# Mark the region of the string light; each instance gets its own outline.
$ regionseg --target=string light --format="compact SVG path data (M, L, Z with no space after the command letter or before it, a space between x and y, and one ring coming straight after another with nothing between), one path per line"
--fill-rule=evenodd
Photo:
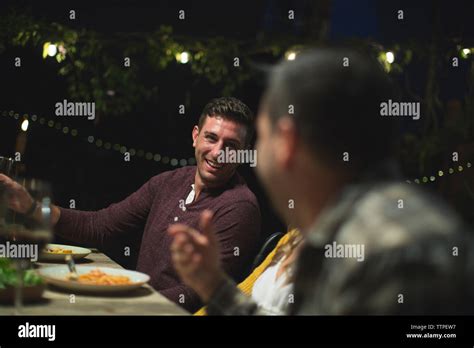
M128 151L131 156L143 157L147 160L169 164L172 166L178 166L195 165L196 161L194 157L192 157L185 159L170 158L167 156L162 157L162 155L157 153L146 152L142 149L136 150L133 148L128 148L124 145L118 144L113 145L109 142L105 142L101 139L96 139L91 135L85 139L91 144L95 144L99 148L107 150L113 150L121 152L122 154ZM70 129L66 126L62 127L60 122L56 123L52 120L48 120L46 124L46 119L43 117L38 118L37 114L30 117L28 114L24 114L21 129L25 132L29 127L29 120L36 122L42 125L46 125L51 128L56 129L61 132L76 137L79 133L77 129ZM428 176L430 177L424 176L421 180L417 178L412 181L407 179L406 182L410 184L413 182L417 184L424 183L433 182L437 179L435 175ZM19 120L19 114L12 111L2 111L1 116L9 116ZM459 165L456 171L461 172L465 169L473 167L471 162L467 162L465 166ZM437 171L438 177L443 177L445 173L442 169ZM450 168L446 171L450 174L454 174L455 170Z
M56 55L57 53L57 46L54 44L50 44L47 49L47 52L48 56L52 57Z
M43 58L45 58L48 56L52 57L56 55L57 53L57 45L50 42L45 42L43 45Z
M463 48L461 51L461 57L465 59L468 58L471 53L471 49L467 48Z
M184 51L176 54L176 59L179 63L184 64L188 63L189 61L190 56L188 52Z
M64 60L66 56L67 50L63 43L58 42L60 43L45 42L43 45L43 52L42 54L43 58L50 57L55 57L58 63L59 63Z
M459 165L457 168L458 172L462 172L465 168L469 168L473 167L471 162L467 162L465 166ZM433 182L436 180L436 176L434 175L433 175L429 177L429 178L425 176L421 180L423 183L427 183L429 181ZM439 177L443 177L445 173L443 170L438 170L437 174L438 174ZM447 172L450 174L454 174L455 173L455 169L453 168L449 168ZM419 180L418 178L413 180L414 182L418 184L420 183L420 179ZM407 184L412 182L410 180L406 180Z
M387 63L392 64L394 62L395 58L394 53L390 51L387 51L386 54L386 59Z
M285 59L289 61L291 61L295 60L297 53L294 51L287 51L285 55Z

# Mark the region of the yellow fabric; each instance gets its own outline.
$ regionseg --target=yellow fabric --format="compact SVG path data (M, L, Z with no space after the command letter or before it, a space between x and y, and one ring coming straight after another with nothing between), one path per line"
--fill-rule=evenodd
M253 270L253 272L244 280L237 287L246 295L250 296L253 286L256 281L265 270L270 264L278 249L286 244L289 240L291 235L298 232L295 230L291 230L284 235L279 241L276 247L272 250L261 264ZM202 307L199 311L193 314L197 316L202 316L207 315L206 311L206 307Z

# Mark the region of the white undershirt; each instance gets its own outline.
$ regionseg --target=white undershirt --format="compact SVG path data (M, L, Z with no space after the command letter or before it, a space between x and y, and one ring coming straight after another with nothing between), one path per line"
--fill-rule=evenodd
M195 195L194 184L191 185L192 189L190 193L189 193L185 201L185 205L187 205L193 202L195 198Z
M278 263L268 267L258 278L255 282L252 291L251 297L262 309L270 315L283 315L287 314L287 308L289 304L293 290L293 283L284 284L287 282L288 276L286 272L280 275L278 279L276 277L277 272L284 258L278 262Z

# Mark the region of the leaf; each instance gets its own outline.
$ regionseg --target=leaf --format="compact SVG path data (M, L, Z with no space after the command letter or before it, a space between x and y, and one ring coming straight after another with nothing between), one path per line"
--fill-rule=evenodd
M42 53L43 58L46 58L48 54L48 49L50 45L50 42L45 42L43 46L43 55Z
M41 277L33 270L31 269L32 270L27 270L24 275L24 285L27 286L33 286L38 285L43 283L43 281Z

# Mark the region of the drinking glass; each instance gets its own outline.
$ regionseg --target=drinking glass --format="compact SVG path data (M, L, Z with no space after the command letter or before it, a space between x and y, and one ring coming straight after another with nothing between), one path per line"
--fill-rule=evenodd
M32 261L39 257L41 251L52 238L51 217L51 186L44 181L33 178L16 178L16 181L23 186L37 203L37 210L40 214L34 214L31 216L27 216L17 213L10 209L8 202L11 198L11 194L5 190L2 195L0 205L7 207L4 210L3 221L0 227L0 236L8 245L8 250L16 250L16 255L11 254L10 259L17 271L17 280L15 283L15 294L14 298L15 308L15 314L21 314L23 304L24 282L25 271L32 267Z

